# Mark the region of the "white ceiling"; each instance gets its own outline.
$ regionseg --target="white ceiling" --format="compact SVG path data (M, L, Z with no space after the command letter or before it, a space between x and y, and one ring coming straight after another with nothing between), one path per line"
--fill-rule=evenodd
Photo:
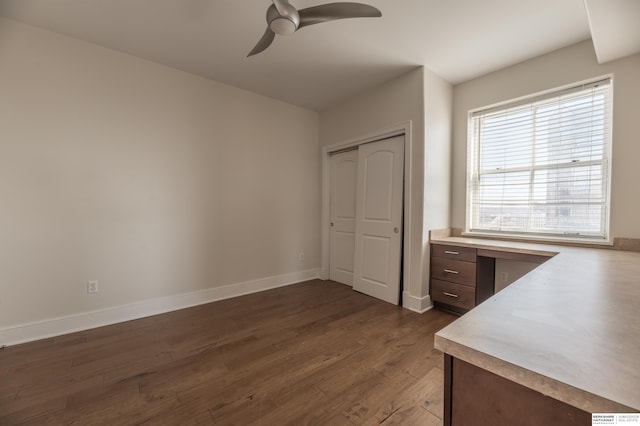
M57 32L308 108L321 110L421 65L455 84L589 38L591 34L583 0L359 0L380 8L383 18L343 20L306 27L288 37L278 36L270 48L251 58L246 57L266 29L265 14L271 0L0 0L0 15ZM321 0L291 0L298 9L328 2Z

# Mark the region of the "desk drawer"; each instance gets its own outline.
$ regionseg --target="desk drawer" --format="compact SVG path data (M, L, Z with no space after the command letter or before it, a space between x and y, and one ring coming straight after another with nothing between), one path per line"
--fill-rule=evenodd
M475 290L473 287L432 279L431 282L431 296L433 301L446 304L464 309L472 309L475 305Z
M431 244L431 256L436 257L445 258L455 260L471 262L476 262L476 248L452 246L437 244Z
M462 284L475 287L476 283L476 263L460 261L434 257L431 260L431 278Z

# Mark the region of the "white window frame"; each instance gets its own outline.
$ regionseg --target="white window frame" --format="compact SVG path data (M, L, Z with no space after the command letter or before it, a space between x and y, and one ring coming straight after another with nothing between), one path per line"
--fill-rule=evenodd
M470 110L468 116L467 158L466 224L462 235L475 236L484 236L533 240L538 240L546 242L563 242L610 245L613 243L610 232L611 186L612 131L613 123L613 75L608 75L577 83L484 107ZM501 230L479 229L473 229L473 215L477 213L473 204L475 192L479 186L479 160L477 153L479 149L476 144L481 142L475 140L474 117L482 112L505 110L522 105L530 104L587 88L595 86L603 82L608 83L608 104L606 108L606 131L605 144L603 152L604 157L601 161L605 181L604 186L606 191L603 223L604 235L596 237L578 235L571 233L565 235L557 233L513 232ZM538 170L546 166L537 166Z

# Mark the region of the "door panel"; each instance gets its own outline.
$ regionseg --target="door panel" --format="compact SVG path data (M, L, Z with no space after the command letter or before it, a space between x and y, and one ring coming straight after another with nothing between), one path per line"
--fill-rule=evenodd
M344 282L346 284L352 285L352 279L354 259L355 249L355 232L348 232L336 231L334 238L335 256L333 265L338 272L341 273L349 274L350 278L349 282Z
M363 252L362 261L362 279L370 283L382 286L386 286L387 278L389 273L388 268L388 262L382 262L378 259L388 259L390 252L390 239L376 236L367 235L363 235L362 240L362 248Z
M367 170L364 171L365 178L364 183L364 219L369 220L373 220L388 221L392 220L392 215L391 208L393 204L393 180L394 160L395 156L393 152L385 151L376 151L369 155L364 166Z
M356 196L358 161L358 150L331 155L330 161L331 171L330 204L330 219L331 223L330 234L330 280L353 286L353 270L355 250L355 230Z
M404 135L393 138L361 145L358 154L358 170L356 200L355 254L354 263L354 289L394 304L399 303L400 287L402 228L404 161Z

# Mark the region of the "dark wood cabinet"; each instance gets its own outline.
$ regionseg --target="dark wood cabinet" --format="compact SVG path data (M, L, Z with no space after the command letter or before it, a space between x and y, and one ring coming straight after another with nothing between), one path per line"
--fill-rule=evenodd
M471 310L475 305L475 286L469 286L433 279L431 281L431 292L432 300L437 303L441 303L464 310Z
M477 256L477 248L453 246L438 244L431 244L430 293L436 307L459 314L465 313L492 295L494 287L495 259Z
M557 400L453 357L445 354L445 397L444 426L536 426L543 425L566 426L591 426L591 414Z
M474 262L475 264L476 260L477 250L474 248L462 247L445 245L441 244L432 244L431 248L432 248L431 254L433 257L449 259L461 261Z
M436 257L433 257L431 261L431 278L460 284L475 287L476 283L476 267L475 258L473 262L461 261Z

